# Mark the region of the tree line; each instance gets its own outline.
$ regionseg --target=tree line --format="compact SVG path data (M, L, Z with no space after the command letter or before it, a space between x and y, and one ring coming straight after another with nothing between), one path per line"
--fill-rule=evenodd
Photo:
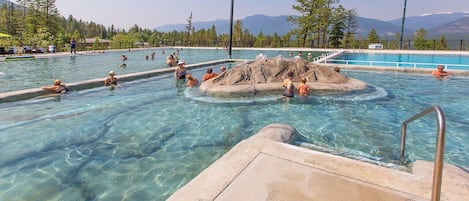
M55 4L55 0L17 0L16 3L10 2L5 3L0 9L0 33L6 33L13 37L6 39L0 39L0 46L12 45L17 46L29 45L35 47L46 47L51 44L61 47L67 46L71 38L75 38L80 42L84 42L86 38L96 38L95 42L92 47L87 47L92 49L121 48L133 48L139 45L146 46L178 45L189 46L227 46L229 41L229 35L225 33L218 34L214 25L208 29L196 29L192 22L192 13L190 13L183 31L160 32L155 29L142 28L136 24L128 30L122 29L116 29L113 24L109 27L76 19L71 15L66 18L61 16ZM244 28L241 20L235 21L233 28L233 47L304 47L327 48L367 48L363 41L355 39L358 26L356 10L348 10L343 7L338 0L296 0L296 4L291 7L300 13L299 17L290 16L288 20L297 27L283 35L276 34L268 35L261 32L256 35L252 34L248 29ZM412 45L413 49L448 49L444 35L436 43L425 39L426 32L423 28L416 32ZM384 41L378 37L375 29L372 29L365 40L368 43L379 43ZM394 41L384 43L386 49L397 49L399 35L397 33ZM99 39L106 39L110 41L109 46L102 46ZM84 47L79 47L82 51Z

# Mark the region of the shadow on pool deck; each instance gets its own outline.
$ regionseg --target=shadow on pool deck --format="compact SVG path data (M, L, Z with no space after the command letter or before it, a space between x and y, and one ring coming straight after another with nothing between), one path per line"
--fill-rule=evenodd
M254 200L290 200L294 201L305 200L337 201L382 200L390 201L397 200L410 201L431 200L433 162L418 161L413 164L408 172L384 167L372 164L302 148L284 142L292 141L297 131L291 126L280 124L271 124L263 129L257 134L239 143L231 150L170 197L168 201L196 201L221 200L225 201ZM444 165L441 193L441 200L464 201L469 197L469 174L461 169L449 164Z

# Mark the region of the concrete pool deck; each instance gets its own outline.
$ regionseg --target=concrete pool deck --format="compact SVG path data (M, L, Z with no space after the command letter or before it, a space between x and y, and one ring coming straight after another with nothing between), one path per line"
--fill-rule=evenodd
M168 200L173 201L243 200L290 200L294 201L305 200L337 201L346 200L350 201L367 200L381 200L391 201L395 200L410 201L431 200L433 162L417 161L407 171L397 170L347 158L311 150L286 143L295 139L296 131L292 126L280 124L271 124L261 130L255 135L239 143L223 156L207 168L191 181L174 193ZM465 170L449 164L444 165L441 193L441 200L464 201L469 197L469 173Z

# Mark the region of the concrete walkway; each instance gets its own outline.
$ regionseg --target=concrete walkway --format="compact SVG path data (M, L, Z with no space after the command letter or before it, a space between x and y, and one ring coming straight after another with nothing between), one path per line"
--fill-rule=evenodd
M231 150L170 197L168 201L207 201L211 200L236 201L280 200L285 201L317 200L324 201L364 201L368 200L381 201L412 201L429 200L431 195L433 163L422 161L415 162L408 171L398 170L315 151L291 145L285 142L293 141L297 131L288 125L278 124L272 124L262 129L258 134L239 143ZM463 201L469 198L469 173L448 163L444 165L441 200Z

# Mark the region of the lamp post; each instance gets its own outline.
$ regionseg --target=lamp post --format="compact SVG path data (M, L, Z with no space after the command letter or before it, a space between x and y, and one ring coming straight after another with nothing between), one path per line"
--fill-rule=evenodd
M231 60L232 50L232 40L233 24L233 12L234 0L231 0L231 9L230 20L230 24L229 41L229 57Z
M404 0L404 3L403 14L401 27L400 38L400 42L399 49L402 49L403 38L404 26L405 22L406 8L407 0Z

